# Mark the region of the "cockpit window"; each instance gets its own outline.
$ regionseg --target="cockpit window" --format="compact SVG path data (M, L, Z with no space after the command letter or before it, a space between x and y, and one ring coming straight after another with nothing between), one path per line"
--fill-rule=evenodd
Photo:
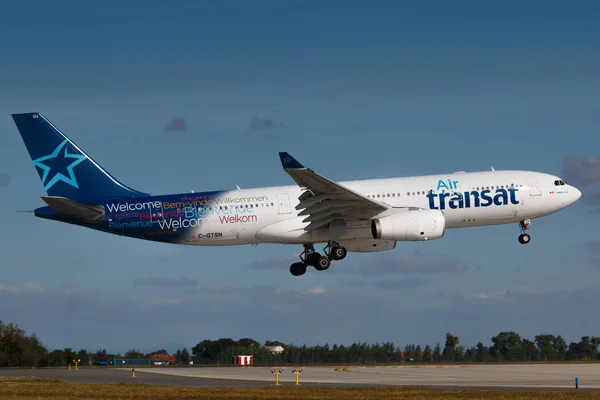
M562 180L555 180L554 182L555 186L561 186L565 185L564 181Z

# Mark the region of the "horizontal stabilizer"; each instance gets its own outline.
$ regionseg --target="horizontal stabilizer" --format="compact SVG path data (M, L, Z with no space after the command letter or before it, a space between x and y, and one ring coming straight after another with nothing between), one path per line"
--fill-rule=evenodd
M65 215L89 223L96 223L102 220L105 216L105 208L99 205L85 205L63 197L51 196L43 196L42 199L58 214Z

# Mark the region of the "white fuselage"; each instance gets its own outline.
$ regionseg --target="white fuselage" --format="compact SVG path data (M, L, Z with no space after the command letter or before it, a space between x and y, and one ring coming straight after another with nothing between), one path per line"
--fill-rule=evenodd
M438 209L444 213L446 228L455 228L507 224L541 217L554 213L571 205L581 196L579 190L563 182L557 177L543 173L524 171L487 171L470 173L460 172L451 174L339 182L342 186L398 209L409 207L423 209ZM224 194L229 199L227 203L211 203L202 215L203 223L191 232L185 244L194 245L238 245L264 243L302 244L325 242L330 239L329 229L325 228L307 232L303 229L308 224L295 208L299 203L298 198L304 191L296 185L285 186L234 190ZM358 220L347 224L341 237L344 243L373 240L369 220Z

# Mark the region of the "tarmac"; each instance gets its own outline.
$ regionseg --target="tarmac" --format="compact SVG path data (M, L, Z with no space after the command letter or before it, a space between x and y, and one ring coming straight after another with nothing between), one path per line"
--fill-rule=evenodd
M600 364L491 364L487 365L442 365L346 367L329 366L325 367L296 367L292 366L270 367L161 367L141 368L135 369L135 377L132 377L131 368L80 368L78 370L59 368L19 369L0 369L0 376L55 378L75 384L128 383L168 386L205 387L211 386L230 387L240 387L273 386L276 378L271 369L284 371L279 375L279 383L283 386L294 386L296 377L291 370L302 368L299 380L300 386L343 387L413 386L427 388L457 389L548 390L574 390L576 377L580 391L600 391Z

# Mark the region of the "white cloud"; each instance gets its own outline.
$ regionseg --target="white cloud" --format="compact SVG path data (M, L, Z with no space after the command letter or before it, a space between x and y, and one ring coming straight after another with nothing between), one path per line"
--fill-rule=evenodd
M469 266L453 257L446 255L436 255L426 254L417 251L413 252L398 252L371 259L368 264L362 265L358 272L363 276L373 276L387 274L433 274L456 273L464 272L468 270Z
M397 290L412 289L428 285L432 282L428 279L419 277L410 277L403 279L391 279L380 281L375 283L375 286L381 289Z
M151 277L149 278L137 279L133 281L133 286L141 287L162 288L180 288L197 286L199 282L195 279L190 279L182 277L178 279L163 278L155 277Z
M3 173L0 172L0 187L9 185L11 179L10 175Z
M326 289L320 286L316 286L318 287L314 287L308 290L309 293L314 294L322 294L326 292Z
M4 322L15 322L28 332L35 333L50 347L96 348L101 347L117 350L132 347L148 348L175 341L192 346L205 338L234 337L251 337L257 340L275 339L290 343L351 343L358 340L371 342L389 340L402 344L410 343L433 344L443 341L445 331L457 334L465 345L485 342L502 330L513 330L528 338L543 331L561 334L571 341L600 330L600 321L590 317L590 310L600 308L600 299L597 287L585 287L577 290L549 291L533 287L513 287L503 291L442 292L435 296L418 290L414 291L414 301L399 308L393 290L386 291L386 298L379 298L377 293L332 288L322 285L290 289L272 286L238 287L206 286L196 295L185 299L167 298L136 299L128 296L113 296L96 292L53 289L34 282L0 286L0 313ZM97 326L108 327L112 335L101 329ZM406 324L417 319L419 324ZM307 332L307 323L313 328ZM233 298L229 293L239 294Z
M46 291L46 290L42 284L35 282L28 282L18 285L9 285L0 283L0 293L5 293L19 295L23 295L35 293L42 293Z
M563 158L563 178L567 183L576 187L582 191L582 200L584 204L596 205L600 205L600 157L588 157L588 158L572 155Z
M145 301L142 301L141 304L151 305L152 306L173 305L179 305L183 303L183 301L181 300L149 300Z

